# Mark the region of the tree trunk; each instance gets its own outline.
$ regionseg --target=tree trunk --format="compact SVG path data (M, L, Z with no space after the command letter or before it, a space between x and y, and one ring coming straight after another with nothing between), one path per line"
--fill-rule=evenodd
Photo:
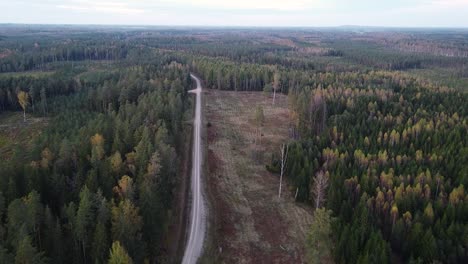
M314 184L313 183L312 193L314 200L316 209L320 208L321 204L325 201L325 197L326 189L328 186L328 179L324 172L323 171L319 171L315 176L313 180Z
M276 91L275 87L273 90L274 92L273 99L273 103L271 104L275 105Z
M85 244L83 240L82 242L81 245L82 243L82 247L84 258L84 263L86 263L86 253Z
M281 153L281 164L280 179L278 195L279 198L281 198L282 184L282 180L286 163L287 159L288 149L288 145L283 144L282 146Z

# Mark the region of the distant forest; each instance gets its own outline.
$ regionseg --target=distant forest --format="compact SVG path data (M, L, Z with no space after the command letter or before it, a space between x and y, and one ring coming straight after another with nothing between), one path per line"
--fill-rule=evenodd
M285 175L297 201L326 214L322 223L332 229L318 255L316 247L307 245L311 264L323 253L338 263L468 263L468 147L468 32L451 30L361 32L309 29L164 29L150 28L136 29L65 27L0 26L0 117L13 111L24 112L28 118L43 118L48 124L29 145L19 141L12 151L3 152L0 145L0 263L105 263L130 258L135 263L169 263L165 241L168 233L183 154L186 149L187 120L191 119L192 101L186 92L192 87L190 72L198 73L208 89L213 89L287 94L290 113L288 152ZM280 153L265 153L272 158L266 166L272 172L280 174Z

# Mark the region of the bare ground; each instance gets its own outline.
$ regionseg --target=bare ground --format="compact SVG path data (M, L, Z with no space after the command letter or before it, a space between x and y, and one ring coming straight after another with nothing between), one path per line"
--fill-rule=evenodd
M272 107L272 99L259 92L239 92L208 90L205 95L208 147L207 151L208 191L211 207L210 216L212 225L211 230L213 253L216 262L227 263L304 263L304 247L308 228L312 220L311 209L294 203L293 193L285 185L282 198L278 198L279 175L270 174L264 166L270 162L272 151L279 154L281 145L288 136L288 119L287 98L283 95L277 95L276 104ZM262 136L257 145L255 143L256 126L254 120L255 109L258 104L264 106L265 124L261 130Z
M45 118L34 117L28 114L26 116L26 122L23 121L23 112L6 112L0 114L0 158L7 160L10 159L15 147L20 145L27 148L31 147L33 141L47 125L49 119Z

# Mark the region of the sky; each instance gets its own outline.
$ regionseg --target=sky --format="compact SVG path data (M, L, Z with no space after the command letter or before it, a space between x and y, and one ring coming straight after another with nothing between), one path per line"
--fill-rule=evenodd
M232 0L77 0L0 0L0 23L51 24L85 24L126 25L167 25L190 26L236 26L283 27L295 26L306 27L323 27L348 25L371 26L400 27L468 27L468 0Z

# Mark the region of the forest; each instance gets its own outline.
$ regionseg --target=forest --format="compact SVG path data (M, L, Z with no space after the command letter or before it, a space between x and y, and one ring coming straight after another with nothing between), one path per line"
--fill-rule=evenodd
M468 263L468 192L464 190L468 183L468 31L439 31L383 30L358 32L341 29L215 29L209 28L183 29L53 26L0 25L0 117L16 112L24 114L26 124L31 117L43 118L48 123L31 144L17 144L0 158L0 263L117 263L121 259L131 259L135 263L169 263L164 244L172 214L175 191L181 177L180 169L186 145L187 121L191 117L192 101L187 92L192 86L190 71L200 76L208 89L261 92L270 97L277 93L287 94L289 111L289 139L285 143L288 153L285 170L290 197L316 211L307 247L309 263L316 263L326 255L336 263ZM269 158L266 168L279 177L281 162L280 153L265 153Z
M0 169L1 263L103 263L126 256L131 258L135 263L152 262L164 255L162 246L169 222L174 188L178 180L180 155L184 147L184 117L192 108L186 92L192 87L188 67L178 63L169 56L155 53L149 62L138 60L138 55L132 56L132 49L123 47L118 57L111 56L107 48L101 53L98 46L111 46L112 38L95 37L93 32L89 37L92 41L104 42L95 46L79 41L67 50L68 58L59 51L50 56L50 48L29 53L26 48L16 57L2 59L5 70L16 74L0 77L0 112L25 110L29 115L48 118L48 125L27 149L19 143L10 156L1 158ZM18 72L43 66L55 72L45 76L24 75ZM94 60L118 60L122 62L104 66L88 62ZM79 52L93 49L93 55ZM72 65L81 60L89 61L83 64ZM44 46L49 45L58 50L54 44L45 42ZM64 61L64 64L54 65L54 61ZM24 104L20 98L20 94L24 94ZM29 46L25 39L24 46Z

